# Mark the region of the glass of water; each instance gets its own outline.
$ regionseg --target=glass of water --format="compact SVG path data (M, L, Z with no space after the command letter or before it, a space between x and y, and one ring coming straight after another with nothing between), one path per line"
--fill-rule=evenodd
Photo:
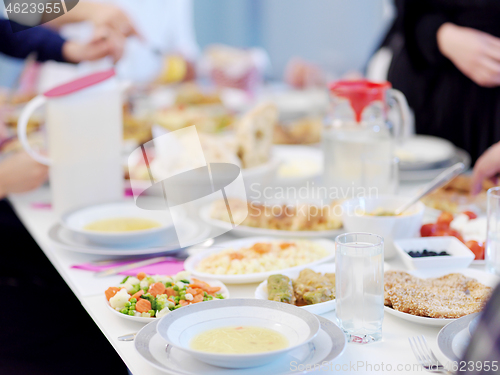
M383 238L377 235L368 233L347 233L336 237L336 312L340 327L346 334L349 342L362 343L368 343L378 341L382 338L382 325L384 314L384 245Z
M487 238L485 259L488 272L500 275L500 187L489 188L487 195Z

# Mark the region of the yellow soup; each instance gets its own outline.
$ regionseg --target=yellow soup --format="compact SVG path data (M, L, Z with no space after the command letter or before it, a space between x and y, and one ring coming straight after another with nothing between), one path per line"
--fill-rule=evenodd
M246 354L273 351L286 348L289 344L287 338L279 332L266 328L251 326L226 327L209 330L197 335L191 340L190 345L192 349L206 352L219 353Z
M155 221L147 219L139 218L112 218L108 219L104 219L95 221L88 224L83 228L86 230L102 232L126 232L144 230L161 227L161 224Z

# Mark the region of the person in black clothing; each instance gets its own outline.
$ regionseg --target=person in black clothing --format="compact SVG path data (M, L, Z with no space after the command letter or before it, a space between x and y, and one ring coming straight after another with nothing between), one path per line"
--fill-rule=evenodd
M398 15L385 43L392 48L394 55L388 74L388 79L394 87L404 93L415 113L416 133L438 136L449 140L459 147L469 151L474 162L490 146L500 139L500 0L396 0Z
M47 167L39 164L24 152L19 152L0 161L0 237L2 241L0 260L0 288L4 302L0 322L0 374L18 375L91 374L127 374L126 366L89 316L75 296L21 223L4 197L9 194L29 191L41 185L47 178ZM8 20L0 20L0 52L23 59L35 51L38 61L50 60L72 62L96 59L110 55L119 60L123 47L119 37L103 37L96 35L91 42L84 44L64 40L55 31L39 26L14 33ZM125 20L120 12L115 12L108 6L98 15L97 20L106 23L111 20L110 28L114 27L117 19ZM74 8L66 21L80 21L86 10L92 10L87 5ZM127 19L117 26L127 26ZM133 28L127 27L124 32L130 33ZM103 12L110 16L104 19Z

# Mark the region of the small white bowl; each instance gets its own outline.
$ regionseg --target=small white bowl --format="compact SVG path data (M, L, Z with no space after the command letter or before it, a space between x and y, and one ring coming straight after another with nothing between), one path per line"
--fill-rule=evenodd
M422 222L425 207L422 202L418 202L407 210L403 215L397 216L372 216L367 214L375 211L381 208L388 211L393 211L402 205L407 202L408 198L396 196L381 196L376 198L366 197L356 198L346 201L342 205L342 216L345 232L363 232L376 234L384 237L384 258L387 259L393 258L396 254L396 250L393 243L394 240L415 237L418 235Z
M108 245L121 245L136 244L154 240L158 235L163 234L167 231L172 231L172 235L175 236L173 223L169 212L164 210L155 211L142 209L136 206L133 200L127 200L127 201L108 203L81 208L64 214L61 219L61 224L69 230L85 237L92 242ZM145 230L141 230L126 232L103 232L87 230L83 228L94 221L121 217L134 218L139 218L153 220L159 223L160 227L153 228Z
M230 368L246 368L260 366L271 362L286 353L312 340L318 334L320 327L319 322L315 315L291 305L272 301L249 299L230 299L226 300L216 300L190 305L174 311L159 320L157 328L158 334L171 345L192 355L199 360L215 366ZM283 349L260 353L244 354L226 354L205 352L191 349L190 342L196 336L205 331L228 326L256 326L275 330L288 338L289 346Z
M473 262L475 255L462 242L455 237L423 237L419 238L413 238L393 241L403 263L410 269L428 269L433 268L446 269L444 268L457 269L466 268ZM410 251L418 251L422 252L424 249L437 252L446 251L450 256L436 256L413 258L407 253Z

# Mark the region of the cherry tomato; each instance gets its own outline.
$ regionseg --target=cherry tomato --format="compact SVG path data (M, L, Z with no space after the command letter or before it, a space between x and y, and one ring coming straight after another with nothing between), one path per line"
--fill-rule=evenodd
M462 213L466 215L470 218L469 219L473 220L471 219L476 219L477 217L477 216L474 212L470 211L465 211Z
M479 244L477 241L471 240L466 242L466 246L475 254L475 260L480 260L484 259L484 252L485 250L484 245Z
M452 214L448 212L442 212L438 218L437 220L437 224L444 224L449 226L451 222L454 218L453 214Z
M433 235L434 229L436 225L431 223L429 224L423 224L420 231L421 237L428 237Z
M436 229L433 234L433 236L453 236L460 240L462 242L464 242L464 240L462 236L457 230L447 227L448 228L441 227L440 228L436 228Z

